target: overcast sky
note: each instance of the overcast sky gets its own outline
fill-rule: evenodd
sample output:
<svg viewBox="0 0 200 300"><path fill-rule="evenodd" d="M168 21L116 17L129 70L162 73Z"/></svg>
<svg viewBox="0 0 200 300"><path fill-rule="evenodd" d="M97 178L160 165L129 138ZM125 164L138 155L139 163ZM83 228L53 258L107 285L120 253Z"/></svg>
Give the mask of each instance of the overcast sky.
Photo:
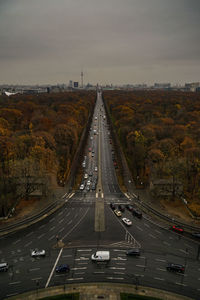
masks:
<svg viewBox="0 0 200 300"><path fill-rule="evenodd" d="M84 73L84 83L103 84L144 83L151 84L155 82L165 82L180 83L200 81L200 0L0 0L0 84L8 83L15 84L46 84L67 83L71 80L80 82L81 69Z"/></svg>

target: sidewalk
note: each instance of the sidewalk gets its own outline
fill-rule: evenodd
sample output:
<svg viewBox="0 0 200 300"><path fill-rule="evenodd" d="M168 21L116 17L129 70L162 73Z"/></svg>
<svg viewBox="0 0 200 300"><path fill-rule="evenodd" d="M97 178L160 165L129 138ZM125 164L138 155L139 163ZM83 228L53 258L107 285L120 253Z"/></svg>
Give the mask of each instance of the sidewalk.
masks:
<svg viewBox="0 0 200 300"><path fill-rule="evenodd" d="M120 293L128 293L138 295L148 296L153 297L164 300L191 300L195 298L191 298L181 295L175 294L170 292L152 288L147 287L124 284L114 283L85 283L81 284L68 284L60 286L52 287L45 289L41 289L17 295L8 299L15 300L30 300L41 299L45 297L57 295L61 294L65 294L80 293L80 300L93 300L97 299L110 300L120 300Z"/></svg>

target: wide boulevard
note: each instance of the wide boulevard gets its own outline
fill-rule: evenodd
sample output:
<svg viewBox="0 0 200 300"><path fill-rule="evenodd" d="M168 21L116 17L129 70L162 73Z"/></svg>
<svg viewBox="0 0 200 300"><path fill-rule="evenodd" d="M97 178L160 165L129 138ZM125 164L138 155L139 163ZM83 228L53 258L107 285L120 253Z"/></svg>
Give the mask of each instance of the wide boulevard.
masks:
<svg viewBox="0 0 200 300"><path fill-rule="evenodd" d="M64 205L55 212L38 223L9 235L0 238L0 261L9 263L9 271L0 273L0 300L26 291L63 284L89 282L101 282L130 283L162 289L170 291L200 300L200 263L197 259L198 243L186 237L177 234L170 231L167 225L160 225L148 215L143 213L142 219L135 217L126 209L118 218L110 207L110 203L135 205L134 198L127 198L120 190L117 180L113 159L115 155L103 104L101 92L97 92L97 100L93 118L83 159L83 189L76 191L64 199ZM110 250L112 260L107 264L91 263L91 255L98 250ZM171 262L184 265L186 270L184 274L166 271L166 265ZM55 267L65 263L70 265L70 272L66 274L56 274ZM45 249L46 257L31 258L31 249ZM131 248L140 248L142 254L138 257L127 256L126 251ZM128 217L132 222L132 226L126 227L122 221L122 217Z"/></svg>

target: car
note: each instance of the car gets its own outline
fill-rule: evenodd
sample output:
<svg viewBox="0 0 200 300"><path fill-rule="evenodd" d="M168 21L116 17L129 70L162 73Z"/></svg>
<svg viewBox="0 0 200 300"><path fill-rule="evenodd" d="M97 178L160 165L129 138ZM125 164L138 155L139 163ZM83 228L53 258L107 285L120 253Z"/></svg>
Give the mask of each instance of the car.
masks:
<svg viewBox="0 0 200 300"><path fill-rule="evenodd" d="M84 184L81 184L80 186L80 190L84 190L85 187Z"/></svg>
<svg viewBox="0 0 200 300"><path fill-rule="evenodd" d="M90 146L88 150L90 153L92 150L92 148Z"/></svg>
<svg viewBox="0 0 200 300"><path fill-rule="evenodd" d="M31 255L32 257L45 256L46 252L45 254L45 250L40 250L36 249L31 251Z"/></svg>
<svg viewBox="0 0 200 300"><path fill-rule="evenodd" d="M3 262L5 263L0 263L0 272L6 272L7 271L9 267L8 263L7 263Z"/></svg>
<svg viewBox="0 0 200 300"><path fill-rule="evenodd" d="M85 168L86 167L86 163L85 160L82 164L82 167Z"/></svg>
<svg viewBox="0 0 200 300"><path fill-rule="evenodd" d="M191 234L193 235L191 236L198 238L200 238L200 233L196 232Z"/></svg>
<svg viewBox="0 0 200 300"><path fill-rule="evenodd" d="M179 233L183 233L183 231L184 231L182 227L174 225L169 228L169 229L175 232Z"/></svg>
<svg viewBox="0 0 200 300"><path fill-rule="evenodd" d="M93 174L92 172L89 172L89 173L90 178Z"/></svg>
<svg viewBox="0 0 200 300"><path fill-rule="evenodd" d="M122 218L123 223L125 223L125 225L130 226L132 225L132 221L131 221L127 218Z"/></svg>
<svg viewBox="0 0 200 300"><path fill-rule="evenodd" d="M121 211L117 210L116 208L114 211L114 214L115 212L116 216L121 217L122 215Z"/></svg>
<svg viewBox="0 0 200 300"><path fill-rule="evenodd" d="M97 120L97 117L95 117L95 120Z"/></svg>
<svg viewBox="0 0 200 300"><path fill-rule="evenodd" d="M117 209L116 208L115 204L111 203L110 204L110 208L113 210Z"/></svg>
<svg viewBox="0 0 200 300"><path fill-rule="evenodd" d="M122 212L126 211L125 210L125 206L121 204L119 206L118 204L118 209Z"/></svg>
<svg viewBox="0 0 200 300"><path fill-rule="evenodd" d="M133 211L134 207L132 205L128 204L129 205L126 205L127 210L132 211Z"/></svg>
<svg viewBox="0 0 200 300"><path fill-rule="evenodd" d="M137 217L141 219L142 217L142 212L141 212L137 209L134 208L132 211L132 214Z"/></svg>
<svg viewBox="0 0 200 300"><path fill-rule="evenodd" d="M171 263L168 263L167 267L165 268L169 271L177 272L180 273L184 273L185 271L185 267L183 265Z"/></svg>
<svg viewBox="0 0 200 300"><path fill-rule="evenodd" d="M90 191L90 185L87 185L86 190L89 191Z"/></svg>
<svg viewBox="0 0 200 300"><path fill-rule="evenodd" d="M85 172L84 179L87 179L88 178L88 174L86 173Z"/></svg>
<svg viewBox="0 0 200 300"><path fill-rule="evenodd" d="M70 268L68 264L63 264L61 265L56 267L56 272L59 273L66 273L70 271Z"/></svg>
<svg viewBox="0 0 200 300"><path fill-rule="evenodd" d="M87 182L87 185L90 185L91 183L91 181L89 179Z"/></svg>
<svg viewBox="0 0 200 300"><path fill-rule="evenodd" d="M94 170L95 170L96 173L98 171L98 167L96 166Z"/></svg>
<svg viewBox="0 0 200 300"><path fill-rule="evenodd" d="M126 255L131 256L140 256L140 249L136 248L132 248L134 249L129 249L126 251Z"/></svg>
<svg viewBox="0 0 200 300"><path fill-rule="evenodd" d="M96 190L96 183L93 182L91 188L92 190Z"/></svg>
<svg viewBox="0 0 200 300"><path fill-rule="evenodd" d="M97 252L91 255L91 260L94 261L100 262L103 261L109 261L110 259L110 251L97 251Z"/></svg>

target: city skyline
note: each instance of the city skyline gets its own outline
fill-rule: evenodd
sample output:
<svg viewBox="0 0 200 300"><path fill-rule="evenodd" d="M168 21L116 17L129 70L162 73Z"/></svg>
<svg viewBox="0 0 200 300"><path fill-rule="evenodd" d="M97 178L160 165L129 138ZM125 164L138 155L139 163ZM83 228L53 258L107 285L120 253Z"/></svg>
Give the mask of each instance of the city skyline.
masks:
<svg viewBox="0 0 200 300"><path fill-rule="evenodd" d="M167 0L107 0L98 1L94 0L60 0L56 1L50 0L0 0L0 38L1 42L0 53L0 84L46 84L67 83L71 80L81 82L81 70L84 75L84 83L101 84L129 84L145 83L150 85L156 82L170 82L174 84L183 84L187 82L197 82L200 78L200 70L199 66L200 58L199 26L200 22L200 4L198 0Z"/></svg>

